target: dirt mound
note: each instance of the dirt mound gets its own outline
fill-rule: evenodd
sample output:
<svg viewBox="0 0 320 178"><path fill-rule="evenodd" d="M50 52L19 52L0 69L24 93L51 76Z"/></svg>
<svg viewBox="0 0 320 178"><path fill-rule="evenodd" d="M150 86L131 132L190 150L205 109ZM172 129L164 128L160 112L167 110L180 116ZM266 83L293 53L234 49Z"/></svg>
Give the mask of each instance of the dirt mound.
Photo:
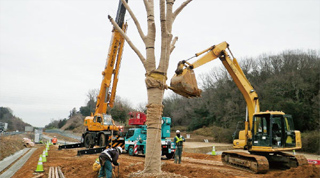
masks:
<svg viewBox="0 0 320 178"><path fill-rule="evenodd" d="M320 167L318 167L314 165L304 165L306 166L301 166L296 168L292 168L288 170L283 171L281 172L273 173L270 175L263 177L266 178L275 178L273 177L282 178L286 178L290 177L295 178L319 178L320 176Z"/></svg>
<svg viewBox="0 0 320 178"><path fill-rule="evenodd" d="M221 155L214 156L206 154L196 153L192 153L184 152L183 155L184 157L188 157L196 159L212 160L216 161L220 161L221 159Z"/></svg>
<svg viewBox="0 0 320 178"><path fill-rule="evenodd" d="M32 139L32 135L24 134L18 134L20 135L4 136L0 136L0 160L2 160L6 157L7 157L24 148L25 148L23 142L23 138L27 138Z"/></svg>
<svg viewBox="0 0 320 178"><path fill-rule="evenodd" d="M85 130L85 127L83 125L84 117L80 114L75 114L75 115L71 117L71 118L67 120L67 123L60 129L63 130L73 130L75 132L81 132Z"/></svg>

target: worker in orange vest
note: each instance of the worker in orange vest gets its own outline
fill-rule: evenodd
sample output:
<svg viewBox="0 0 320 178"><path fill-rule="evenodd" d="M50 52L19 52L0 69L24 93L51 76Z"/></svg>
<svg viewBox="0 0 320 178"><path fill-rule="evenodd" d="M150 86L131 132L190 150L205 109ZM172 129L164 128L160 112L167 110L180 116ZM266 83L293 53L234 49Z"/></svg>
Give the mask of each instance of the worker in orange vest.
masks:
<svg viewBox="0 0 320 178"><path fill-rule="evenodd" d="M52 141L53 145L56 145L57 141L57 139L55 135L54 138L50 141Z"/></svg>

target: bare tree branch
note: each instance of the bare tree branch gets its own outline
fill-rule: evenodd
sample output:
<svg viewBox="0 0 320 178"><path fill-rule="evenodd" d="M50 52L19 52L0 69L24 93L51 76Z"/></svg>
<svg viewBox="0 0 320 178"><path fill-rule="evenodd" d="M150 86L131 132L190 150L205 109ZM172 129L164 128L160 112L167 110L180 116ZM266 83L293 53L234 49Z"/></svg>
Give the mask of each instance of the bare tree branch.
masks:
<svg viewBox="0 0 320 178"><path fill-rule="evenodd" d="M165 5L165 0L161 0L159 1L160 3L160 19L161 29L161 33L166 32L167 28L166 17L166 15L165 8L166 10Z"/></svg>
<svg viewBox="0 0 320 178"><path fill-rule="evenodd" d="M170 46L170 54L171 54L175 47L175 44L178 39L178 37L175 37L172 42Z"/></svg>
<svg viewBox="0 0 320 178"><path fill-rule="evenodd" d="M146 38L142 30L139 22L129 6L125 0L121 0L125 8L126 8L134 22L136 26L140 36L141 37L143 41L145 41L145 37Z"/></svg>
<svg viewBox="0 0 320 178"><path fill-rule="evenodd" d="M150 6L148 0L144 0L144 3L146 11L148 12L148 9L150 9Z"/></svg>
<svg viewBox="0 0 320 178"><path fill-rule="evenodd" d="M189 4L192 0L187 0L181 4L180 7L177 8L173 14L172 19L173 17L172 21L174 21L178 14L182 11L185 6Z"/></svg>
<svg viewBox="0 0 320 178"><path fill-rule="evenodd" d="M118 25L109 14L108 17L108 18L117 31L120 33L123 38L125 38L125 39L129 45L134 51L138 56L145 67L145 61L146 61L144 57L131 41L130 39Z"/></svg>
<svg viewBox="0 0 320 178"><path fill-rule="evenodd" d="M147 73L155 69L156 64L155 61L155 45L156 29L154 19L154 4L153 0L144 0L144 2L147 14L148 33L145 40L146 52L146 60L147 58L146 65L146 69Z"/></svg>
<svg viewBox="0 0 320 178"><path fill-rule="evenodd" d="M155 38L155 34L156 30L155 31L154 15L154 7L153 0L144 0L146 10L147 14L148 27L148 31L147 38Z"/></svg>
<svg viewBox="0 0 320 178"><path fill-rule="evenodd" d="M166 26L167 33L171 33L172 32L172 28L173 18L172 19L173 14L173 12L172 14L173 8L174 0L167 0L167 6L166 11L167 9L166 16L166 22L167 28Z"/></svg>

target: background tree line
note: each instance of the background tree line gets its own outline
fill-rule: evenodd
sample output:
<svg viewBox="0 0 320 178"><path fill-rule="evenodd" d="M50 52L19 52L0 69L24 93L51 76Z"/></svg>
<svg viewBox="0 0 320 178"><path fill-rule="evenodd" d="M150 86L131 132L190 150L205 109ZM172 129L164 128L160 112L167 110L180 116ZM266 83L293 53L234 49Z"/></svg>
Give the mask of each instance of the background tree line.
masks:
<svg viewBox="0 0 320 178"><path fill-rule="evenodd" d="M21 118L14 116L12 110L10 108L4 107L0 107L0 122L8 123L8 131L14 131L18 130L21 131L25 131L25 126L31 126L30 124L26 123L23 122Z"/></svg>
<svg viewBox="0 0 320 178"><path fill-rule="evenodd" d="M307 51L295 50L289 50L276 55L261 55L255 58L247 58L240 60L240 66L248 79L258 94L261 111L270 110L282 111L293 116L296 129L302 132L303 145L305 151L320 153L320 136L319 132L320 126L319 104L320 98L320 62L319 51L311 50ZM179 127L183 130L211 137L218 142L232 142L232 135L236 128L237 122L244 122L246 104L242 95L230 76L222 65L220 68L215 68L209 73L201 76L200 85L203 91L201 98L187 99L174 94L164 99L163 103L164 105L163 116L172 117L172 124L175 128ZM125 124L128 120L128 112L136 110L126 101L117 96L114 106L109 112L116 121ZM96 97L100 91L96 89L88 91L86 106L81 106L78 112L74 107L70 112L69 119L78 113L82 116L82 124L85 116L89 116L95 111L96 101ZM61 124L64 120L54 121L58 128L61 128ZM145 108L141 107L137 110L145 111ZM218 59L214 62L218 63Z"/></svg>
<svg viewBox="0 0 320 178"><path fill-rule="evenodd" d="M81 106L78 111L76 108L71 109L69 115L67 120L67 118L56 120L52 119L50 123L44 127L47 129L52 129L56 128L66 130L74 130L82 132L85 129L77 128L83 126L83 123L86 116L90 116L92 112L94 114L96 106L97 98L99 91L98 89L93 89L88 92L87 97L87 101L85 106ZM131 111L135 111L126 100L122 99L118 96L117 96L115 100L113 108L112 108L108 110L108 114L111 114L113 119L117 122L125 125L128 120L129 116L128 113Z"/></svg>

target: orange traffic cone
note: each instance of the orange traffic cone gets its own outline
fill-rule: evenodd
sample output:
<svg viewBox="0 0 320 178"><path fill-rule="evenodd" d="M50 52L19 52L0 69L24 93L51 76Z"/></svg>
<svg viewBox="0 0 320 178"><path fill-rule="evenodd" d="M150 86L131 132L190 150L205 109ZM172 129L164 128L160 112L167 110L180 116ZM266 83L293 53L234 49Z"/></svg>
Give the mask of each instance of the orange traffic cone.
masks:
<svg viewBox="0 0 320 178"><path fill-rule="evenodd" d="M35 171L36 172L44 172L42 158L42 156L40 156L37 166L37 167Z"/></svg>

